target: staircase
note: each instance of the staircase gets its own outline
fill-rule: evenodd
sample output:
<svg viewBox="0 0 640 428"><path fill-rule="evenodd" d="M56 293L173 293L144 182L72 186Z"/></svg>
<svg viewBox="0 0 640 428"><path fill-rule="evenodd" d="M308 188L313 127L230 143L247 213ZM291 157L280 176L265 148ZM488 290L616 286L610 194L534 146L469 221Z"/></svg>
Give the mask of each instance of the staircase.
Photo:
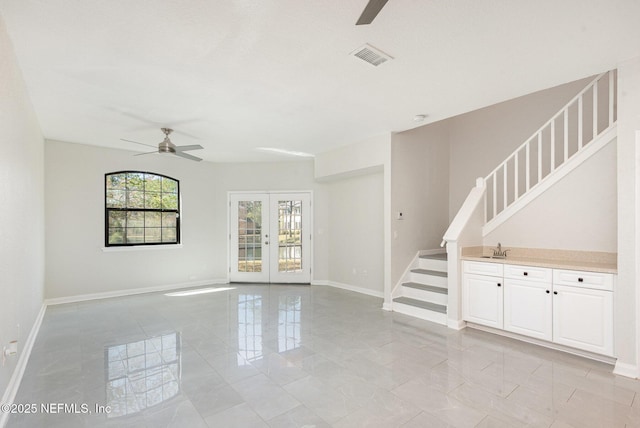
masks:
<svg viewBox="0 0 640 428"><path fill-rule="evenodd" d="M404 276L402 281L396 292L397 296L393 300L393 311L445 325L447 324L448 281L447 268L447 253L442 253L427 255L421 255L414 261L413 266Z"/></svg>
<svg viewBox="0 0 640 428"><path fill-rule="evenodd" d="M392 310L459 329L465 327L461 311L461 249L466 246L483 245L483 238L544 192L617 137L617 115L616 70L599 75L523 143L487 176L476 179L476 186L472 189L444 235L441 246L446 245L446 253L426 255L422 254L416 256L403 276L392 292Z"/></svg>

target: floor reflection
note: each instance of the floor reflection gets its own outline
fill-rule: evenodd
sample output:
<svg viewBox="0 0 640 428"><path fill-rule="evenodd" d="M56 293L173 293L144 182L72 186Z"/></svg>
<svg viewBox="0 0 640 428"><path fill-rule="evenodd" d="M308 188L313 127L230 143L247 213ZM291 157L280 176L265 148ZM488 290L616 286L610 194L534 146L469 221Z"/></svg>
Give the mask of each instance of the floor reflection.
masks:
<svg viewBox="0 0 640 428"><path fill-rule="evenodd" d="M297 294L278 295L276 300L268 293L253 293L238 294L237 308L238 366L246 365L264 358L267 348L282 353L296 349L301 346L302 306L302 296ZM273 300L273 304L269 304L269 300ZM273 305L277 302L277 306Z"/></svg>
<svg viewBox="0 0 640 428"><path fill-rule="evenodd" d="M177 395L180 390L181 362L181 341L179 332L172 333L134 342L112 346L105 347L106 403L112 410L107 416L111 418L130 415L161 403Z"/></svg>
<svg viewBox="0 0 640 428"><path fill-rule="evenodd" d="M302 301L301 296L284 295L279 297L278 320L278 352L280 353L299 348L301 344L301 325Z"/></svg>
<svg viewBox="0 0 640 428"><path fill-rule="evenodd" d="M238 362L238 367L260 359L263 357L262 334L262 309L263 297L259 294L238 294L238 349L239 353Z"/></svg>

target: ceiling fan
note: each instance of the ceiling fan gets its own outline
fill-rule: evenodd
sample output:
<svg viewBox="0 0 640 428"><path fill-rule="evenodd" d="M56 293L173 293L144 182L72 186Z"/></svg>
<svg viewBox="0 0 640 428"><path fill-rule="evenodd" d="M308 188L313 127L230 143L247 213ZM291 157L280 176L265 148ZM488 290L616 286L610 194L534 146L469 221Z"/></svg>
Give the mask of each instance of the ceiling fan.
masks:
<svg viewBox="0 0 640 428"><path fill-rule="evenodd" d="M175 155L187 159L195 161L201 161L201 158L185 153L187 151L203 149L203 147L199 145L193 145L177 146L171 142L169 135L174 131L169 128L160 128L165 135L164 140L158 144L157 149L151 152L136 154L135 156L157 153L165 154L166 153ZM125 139L120 140L150 147L156 147L151 145Z"/></svg>
<svg viewBox="0 0 640 428"><path fill-rule="evenodd" d="M389 0L369 0L369 1L355 25L366 25L371 24L378 14L388 1Z"/></svg>

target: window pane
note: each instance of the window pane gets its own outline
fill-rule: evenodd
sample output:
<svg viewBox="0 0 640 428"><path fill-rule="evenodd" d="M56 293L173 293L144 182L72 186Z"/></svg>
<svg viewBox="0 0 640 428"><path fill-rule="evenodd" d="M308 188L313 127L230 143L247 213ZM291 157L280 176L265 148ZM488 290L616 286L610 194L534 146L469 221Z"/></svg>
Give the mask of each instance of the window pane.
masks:
<svg viewBox="0 0 640 428"><path fill-rule="evenodd" d="M145 228L145 242L147 243L151 243L162 242L162 229L158 227L159 228Z"/></svg>
<svg viewBox="0 0 640 428"><path fill-rule="evenodd" d="M144 208L144 191L128 191L127 196L126 208Z"/></svg>
<svg viewBox="0 0 640 428"><path fill-rule="evenodd" d="M176 213L162 213L162 227L170 227L175 228L177 223L177 217Z"/></svg>
<svg viewBox="0 0 640 428"><path fill-rule="evenodd" d="M144 228L140 227L141 228L133 228L131 227L126 229L126 242L129 243L143 243L144 241Z"/></svg>
<svg viewBox="0 0 640 428"><path fill-rule="evenodd" d="M150 227L161 227L161 213L157 212L146 212L145 215L145 227L149 228Z"/></svg>
<svg viewBox="0 0 640 428"><path fill-rule="evenodd" d="M126 189L126 173L120 174L113 174L106 176L106 185L107 189L118 189L122 190Z"/></svg>
<svg viewBox="0 0 640 428"><path fill-rule="evenodd" d="M127 173L127 190L137 190L144 191L144 173L137 173Z"/></svg>
<svg viewBox="0 0 640 428"><path fill-rule="evenodd" d="M177 240L176 228L163 228L162 231L162 242L176 242Z"/></svg>
<svg viewBox="0 0 640 428"><path fill-rule="evenodd" d="M160 192L162 187L161 181L162 177L156 175L150 174L145 174L145 186L144 190L147 192Z"/></svg>
<svg viewBox="0 0 640 428"><path fill-rule="evenodd" d="M164 177L162 179L162 191L165 193L172 193L177 194L178 190L177 181Z"/></svg>
<svg viewBox="0 0 640 428"><path fill-rule="evenodd" d="M145 194L145 208L156 209L161 209L162 207L162 200L161 193L157 192L152 192L146 191Z"/></svg>
<svg viewBox="0 0 640 428"><path fill-rule="evenodd" d="M107 190L107 197L106 204L107 208L124 208L125 206L126 195L126 191L122 190Z"/></svg>
<svg viewBox="0 0 640 428"><path fill-rule="evenodd" d="M136 211L131 211L127 212L127 227L130 228L143 228L144 226L144 212Z"/></svg>
<svg viewBox="0 0 640 428"><path fill-rule="evenodd" d="M108 224L110 228L112 227L121 228L125 226L126 212L118 211L109 211L108 216Z"/></svg>
<svg viewBox="0 0 640 428"><path fill-rule="evenodd" d="M124 242L124 234L125 229L123 228L109 228L109 232L108 241L109 244L123 244Z"/></svg>
<svg viewBox="0 0 640 428"><path fill-rule="evenodd" d="M162 208L165 209L173 209L177 210L178 208L178 199L177 194L163 194L162 197Z"/></svg>

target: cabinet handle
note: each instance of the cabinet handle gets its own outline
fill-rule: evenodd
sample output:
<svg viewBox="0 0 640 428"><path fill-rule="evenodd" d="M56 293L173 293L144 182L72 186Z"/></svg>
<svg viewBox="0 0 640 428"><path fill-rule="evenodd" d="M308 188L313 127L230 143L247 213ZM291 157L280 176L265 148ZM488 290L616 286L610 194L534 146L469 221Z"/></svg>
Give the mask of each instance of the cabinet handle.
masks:
<svg viewBox="0 0 640 428"><path fill-rule="evenodd" d="M550 290L546 290L546 293L549 294L550 292Z"/></svg>
<svg viewBox="0 0 640 428"><path fill-rule="evenodd" d="M556 295L559 293L556 291L554 291L553 294Z"/></svg>
<svg viewBox="0 0 640 428"><path fill-rule="evenodd" d="M524 274L523 272L524 276L528 276L528 272L524 272Z"/></svg>
<svg viewBox="0 0 640 428"><path fill-rule="evenodd" d="M585 280L582 278L578 278L578 282L582 282Z"/></svg>
<svg viewBox="0 0 640 428"><path fill-rule="evenodd" d="M497 283L497 286L500 287L501 287L501 283Z"/></svg>

